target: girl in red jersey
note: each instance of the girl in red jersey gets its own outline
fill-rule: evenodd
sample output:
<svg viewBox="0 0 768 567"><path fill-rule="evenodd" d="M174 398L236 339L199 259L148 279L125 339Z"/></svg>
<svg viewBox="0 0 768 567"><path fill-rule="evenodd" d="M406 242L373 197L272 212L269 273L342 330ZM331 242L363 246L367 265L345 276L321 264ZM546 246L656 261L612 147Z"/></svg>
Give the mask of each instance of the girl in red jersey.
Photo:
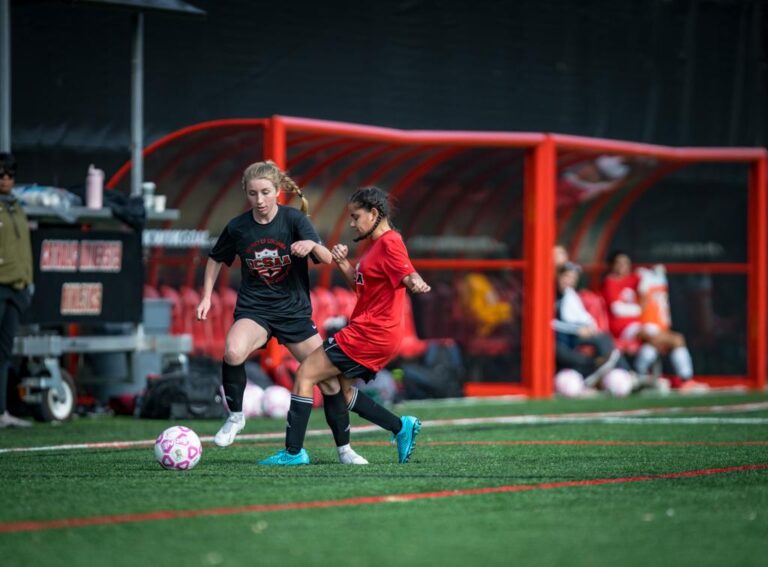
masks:
<svg viewBox="0 0 768 567"><path fill-rule="evenodd" d="M351 219L350 225L359 235L355 241L371 239L371 247L354 268L347 259L348 247L338 243L332 250L333 259L357 294L357 303L349 323L304 360L297 373L288 419L285 449L259 463L267 465L300 465L309 463L309 457L303 446L307 425L312 407L312 387L323 382L340 382L351 411L393 433L393 442L397 444L399 463L409 461L421 423L417 418L410 416L398 417L353 388L355 379L372 380L395 354L402 338L402 319L406 288L413 293L428 293L431 288L414 269L400 234L393 229L390 222L391 212L387 194L379 188L371 187L359 190L350 197L348 207Z"/></svg>

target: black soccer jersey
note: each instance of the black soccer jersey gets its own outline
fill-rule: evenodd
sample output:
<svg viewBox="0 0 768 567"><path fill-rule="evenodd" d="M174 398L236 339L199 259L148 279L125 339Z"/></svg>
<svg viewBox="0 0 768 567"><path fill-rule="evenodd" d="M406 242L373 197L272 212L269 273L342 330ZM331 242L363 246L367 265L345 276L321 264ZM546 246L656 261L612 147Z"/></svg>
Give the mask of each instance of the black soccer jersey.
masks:
<svg viewBox="0 0 768 567"><path fill-rule="evenodd" d="M256 222L250 209L229 222L208 256L218 262L222 262L230 266L236 254L240 258L242 279L237 302L236 311L249 311L269 317L294 318L311 317L311 305L309 297L308 258L300 258L291 254L291 243L302 240L321 242L317 232L303 213L292 207L278 205L278 212L269 224L260 224Z"/></svg>

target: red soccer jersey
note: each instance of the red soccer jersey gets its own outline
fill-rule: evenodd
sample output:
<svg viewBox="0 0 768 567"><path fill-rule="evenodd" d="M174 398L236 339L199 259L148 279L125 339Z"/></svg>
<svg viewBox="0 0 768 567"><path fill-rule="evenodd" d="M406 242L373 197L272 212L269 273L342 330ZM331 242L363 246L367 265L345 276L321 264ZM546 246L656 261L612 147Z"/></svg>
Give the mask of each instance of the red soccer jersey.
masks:
<svg viewBox="0 0 768 567"><path fill-rule="evenodd" d="M402 322L406 289L402 281L404 277L415 271L409 257L401 235L394 230L390 230L374 241L370 248L357 265L355 274L357 301L349 324L333 336L346 355L362 365L375 371L381 370L396 353L403 335Z"/></svg>
<svg viewBox="0 0 768 567"><path fill-rule="evenodd" d="M603 294L608 308L611 332L614 337L619 338L626 327L632 323L640 321L640 312L638 292L639 276L635 273L631 273L626 276L621 277L613 275L606 276L603 285Z"/></svg>

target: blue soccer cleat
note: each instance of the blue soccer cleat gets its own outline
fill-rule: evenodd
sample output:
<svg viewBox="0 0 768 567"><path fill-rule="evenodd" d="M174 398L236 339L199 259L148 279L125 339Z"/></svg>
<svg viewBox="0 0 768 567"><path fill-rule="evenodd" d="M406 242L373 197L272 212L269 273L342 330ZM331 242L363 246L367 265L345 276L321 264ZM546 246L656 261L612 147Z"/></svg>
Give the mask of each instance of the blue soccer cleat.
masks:
<svg viewBox="0 0 768 567"><path fill-rule="evenodd" d="M302 448L298 454L290 454L284 449L279 451L269 458L259 461L258 464L263 465L291 466L300 465L308 465L310 462L309 456L305 449Z"/></svg>
<svg viewBox="0 0 768 567"><path fill-rule="evenodd" d="M420 420L412 416L403 416L400 418L402 426L398 434L393 436L392 443L397 444L399 463L408 463L415 446L415 439L420 430L421 424Z"/></svg>

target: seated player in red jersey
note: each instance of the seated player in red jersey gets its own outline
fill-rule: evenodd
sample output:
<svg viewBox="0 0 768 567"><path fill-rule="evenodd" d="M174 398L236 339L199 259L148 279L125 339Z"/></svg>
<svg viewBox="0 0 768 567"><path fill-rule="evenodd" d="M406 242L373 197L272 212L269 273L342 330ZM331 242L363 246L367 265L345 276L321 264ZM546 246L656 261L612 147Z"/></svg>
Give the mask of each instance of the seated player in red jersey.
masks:
<svg viewBox="0 0 768 567"><path fill-rule="evenodd" d="M610 271L606 276L603 283L603 295L609 310L610 329L615 338L627 341L638 340L642 343L635 360L635 370L642 375L646 374L659 355L668 355L678 378L672 381L672 386L684 390L703 389L705 386L692 380L693 372L692 360L683 335L670 329L667 320L658 317L653 321L643 320L644 312L640 294L640 275L632 270L631 258L625 252L617 251L609 256L608 263Z"/></svg>

